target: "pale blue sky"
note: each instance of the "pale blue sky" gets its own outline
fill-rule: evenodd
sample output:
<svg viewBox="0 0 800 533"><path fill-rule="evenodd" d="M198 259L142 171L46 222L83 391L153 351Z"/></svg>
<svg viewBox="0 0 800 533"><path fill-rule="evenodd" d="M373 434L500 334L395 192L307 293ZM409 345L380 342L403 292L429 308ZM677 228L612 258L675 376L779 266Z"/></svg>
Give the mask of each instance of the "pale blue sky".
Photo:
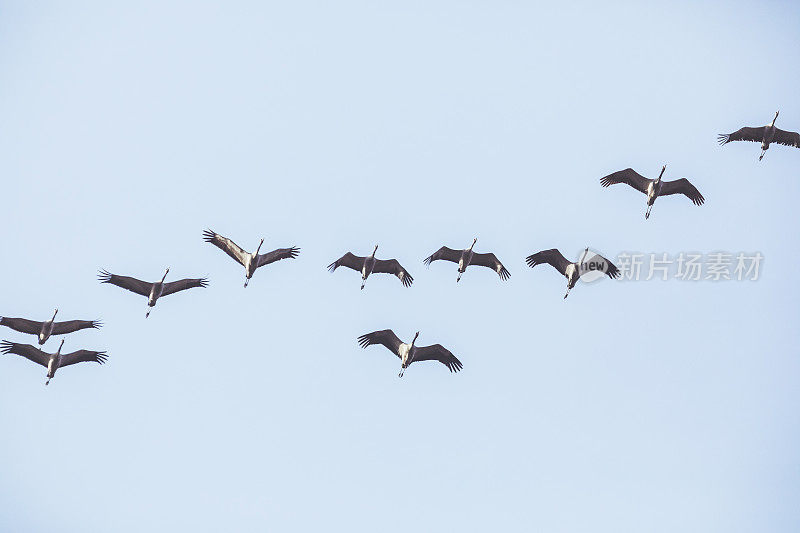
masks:
<svg viewBox="0 0 800 533"><path fill-rule="evenodd" d="M800 150L774 145L760 164L756 143L716 144L716 134L767 123L780 108L779 127L800 131L800 6L793 2L584 3L585 2L223 2L0 3L0 222L3 228L0 314L45 319L59 306L59 318L101 318L107 326L67 336L65 349L108 349L109 363L63 369L46 388L44 370L17 356L0 356L0 531L301 531L794 532L800 527L800 378L796 234ZM524 256L554 246L573 258L587 244L611 257L623 251L760 251L765 257L759 282L608 282L580 285L563 301L564 280L548 267L528 269ZM382 328L450 348L465 364L459 375L433 364L415 364L398 380L398 360L382 348L359 349L357 335ZM661 199L645 223L645 197L628 188L601 189L598 178L629 166L653 178L665 163L668 178L690 177L708 201L699 209L684 198ZM165 298L145 321L145 299L95 280L100 268L153 281L168 267L172 278L208 275L211 287ZM207 226L252 250L264 236L267 249L297 244L302 255L258 271L245 290L242 269L200 237ZM327 273L325 266L348 250L364 255L378 242L380 257L397 257L416 279L410 290L389 276L371 278L362 292L356 272ZM457 286L455 264L422 265L422 259L442 245L466 247L477 236L477 251L494 251L513 275L505 284L489 269L471 269ZM0 338L34 343L36 339L1 328Z"/></svg>

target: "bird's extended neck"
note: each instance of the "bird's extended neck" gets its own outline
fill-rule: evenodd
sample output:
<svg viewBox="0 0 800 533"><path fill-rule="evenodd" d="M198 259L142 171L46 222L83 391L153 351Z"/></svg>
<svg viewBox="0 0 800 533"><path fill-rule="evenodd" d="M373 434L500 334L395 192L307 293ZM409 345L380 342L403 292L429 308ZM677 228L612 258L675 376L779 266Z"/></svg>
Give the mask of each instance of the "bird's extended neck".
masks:
<svg viewBox="0 0 800 533"><path fill-rule="evenodd" d="M657 179L654 181L659 182L661 181L666 168L666 165L664 165L663 164L662 169Z"/></svg>
<svg viewBox="0 0 800 533"><path fill-rule="evenodd" d="M477 238L474 238L473 242L470 246L468 250L471 251L472 251L473 248L477 240Z"/></svg>
<svg viewBox="0 0 800 533"><path fill-rule="evenodd" d="M582 256L580 260L580 265L583 265L588 255L588 247L586 247Z"/></svg>
<svg viewBox="0 0 800 533"><path fill-rule="evenodd" d="M774 116L773 120L771 124L771 127L774 127L779 114L779 111L776 111L775 118Z"/></svg>
<svg viewBox="0 0 800 533"><path fill-rule="evenodd" d="M264 239L262 238L254 254L254 255L258 255L261 247L263 245Z"/></svg>
<svg viewBox="0 0 800 533"><path fill-rule="evenodd" d="M58 311L57 307L55 310L52 318L51 321L52 322L54 321L58 312Z"/></svg>
<svg viewBox="0 0 800 533"><path fill-rule="evenodd" d="M414 337L410 346L410 349L413 349L416 341L419 335L419 331L418 333L417 331Z"/></svg>
<svg viewBox="0 0 800 533"><path fill-rule="evenodd" d="M169 272L169 268L167 268L162 278L161 283L164 283L164 281L166 277Z"/></svg>
<svg viewBox="0 0 800 533"><path fill-rule="evenodd" d="M65 341L66 340L62 339L58 349L57 350L55 355L60 355L61 350Z"/></svg>
<svg viewBox="0 0 800 533"><path fill-rule="evenodd" d="M377 248L378 250L378 245L376 244L372 253L371 257L374 259L376 254Z"/></svg>

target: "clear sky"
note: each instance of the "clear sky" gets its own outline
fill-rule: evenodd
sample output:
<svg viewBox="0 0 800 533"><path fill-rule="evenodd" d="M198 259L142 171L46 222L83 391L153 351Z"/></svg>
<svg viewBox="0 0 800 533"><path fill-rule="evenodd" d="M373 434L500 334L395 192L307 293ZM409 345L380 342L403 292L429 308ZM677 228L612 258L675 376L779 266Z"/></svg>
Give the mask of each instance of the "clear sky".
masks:
<svg viewBox="0 0 800 533"><path fill-rule="evenodd" d="M3 2L0 6L0 221L3 237L0 267L0 314L45 320L57 306L60 318L103 319L105 327L66 336L65 349L108 349L109 363L63 368L47 388L44 369L12 354L0 359L0 531L300 531L795 532L800 526L800 381L797 240L800 150L774 145L759 163L757 143L716 144L716 134L768 123L779 108L778 127L800 131L800 5L794 2L621 3L567 2L298 2ZM549 267L527 268L526 255L557 246L572 260L586 245L613 258L622 252L761 252L764 260L758 282L607 281L580 285L563 301L565 280ZM708 200L701 208L680 197L660 199L645 222L645 196L623 185L603 190L598 178L629 166L653 178L666 163L668 179L688 176ZM398 379L399 361L381 346L359 349L357 336L386 327L422 345L442 343L461 359L465 368L457 375L434 363L417 363ZM171 278L209 276L210 287L166 297L145 320L146 299L95 280L99 268L154 281L168 266ZM252 250L264 236L266 248L301 246L300 258L262 268L244 290L243 269L200 237L207 226ZM356 272L324 268L346 251L366 256L377 242L379 258L397 257L416 279L411 289L387 275L371 278L362 292ZM513 276L504 283L489 269L471 268L457 285L455 264L421 262L441 245L466 248L475 236L477 252L494 251ZM0 338L35 343L35 338L0 327Z"/></svg>

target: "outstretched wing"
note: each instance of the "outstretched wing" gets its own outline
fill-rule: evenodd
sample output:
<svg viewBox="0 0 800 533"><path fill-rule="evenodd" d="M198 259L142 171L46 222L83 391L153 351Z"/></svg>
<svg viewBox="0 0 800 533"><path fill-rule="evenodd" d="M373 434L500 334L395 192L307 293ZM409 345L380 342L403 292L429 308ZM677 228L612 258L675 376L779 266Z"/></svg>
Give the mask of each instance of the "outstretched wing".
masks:
<svg viewBox="0 0 800 533"><path fill-rule="evenodd" d="M785 131L776 128L775 135L772 142L788 146L796 147L800 148L800 134L796 132Z"/></svg>
<svg viewBox="0 0 800 533"><path fill-rule="evenodd" d="M404 286L409 287L413 282L413 278L400 264L396 259L390 259L388 260L376 260L373 270L374 273L387 273L392 274L398 277Z"/></svg>
<svg viewBox="0 0 800 533"><path fill-rule="evenodd" d="M245 266L246 257L248 254L234 242L230 239L220 235L209 229L208 229L203 232L203 239L208 242L216 246L222 250L232 258L243 266Z"/></svg>
<svg viewBox="0 0 800 533"><path fill-rule="evenodd" d="M328 266L329 271L332 272L337 268L341 266L355 270L360 272L363 266L365 257L357 256L349 252L348 252Z"/></svg>
<svg viewBox="0 0 800 533"><path fill-rule="evenodd" d="M491 268L496 271L502 280L506 280L510 278L510 273L496 257L494 253L474 253L471 260L470 264Z"/></svg>
<svg viewBox="0 0 800 533"><path fill-rule="evenodd" d="M453 250L443 245L440 249L429 256L424 260L424 264L429 265L433 261L440 260L444 260L453 262L458 263L461 257L462 251Z"/></svg>
<svg viewBox="0 0 800 533"><path fill-rule="evenodd" d="M164 284L161 296L165 296L171 294L188 289L198 287L206 287L209 281L205 278L200 278L198 279L184 279Z"/></svg>
<svg viewBox="0 0 800 533"><path fill-rule="evenodd" d="M55 335L60 335L74 332L82 329L93 328L98 328L102 326L102 322L98 321L72 320L73 321L54 322L52 334Z"/></svg>
<svg viewBox="0 0 800 533"><path fill-rule="evenodd" d="M600 180L602 187L607 187L614 184L623 183L627 184L637 190L646 194L648 186L651 180L639 174L631 168L627 168L627 169L615 172L604 177Z"/></svg>
<svg viewBox="0 0 800 533"><path fill-rule="evenodd" d="M279 260L296 258L300 249L297 247L292 247L290 248L280 248L264 254L259 254L257 257L257 267L259 267Z"/></svg>
<svg viewBox="0 0 800 533"><path fill-rule="evenodd" d="M102 269L98 277L101 283L110 283L130 291L148 297L150 293L153 284L136 279L131 277L114 275Z"/></svg>
<svg viewBox="0 0 800 533"><path fill-rule="evenodd" d="M382 344L400 358L399 349L402 342L394 333L391 329L386 329L362 335L358 339L359 345L363 348L375 344Z"/></svg>
<svg viewBox="0 0 800 533"><path fill-rule="evenodd" d="M549 264L558 270L562 275L566 275L566 269L571 263L562 255L558 249L549 249L531 255L526 258L526 263L532 268L540 264L546 263Z"/></svg>
<svg viewBox="0 0 800 533"><path fill-rule="evenodd" d="M82 362L95 362L100 364L104 364L108 357L105 351L78 350L74 352L66 354L62 354L61 361L58 367L63 367Z"/></svg>
<svg viewBox="0 0 800 533"><path fill-rule="evenodd" d="M29 344L25 344L15 343L7 341L3 341L0 345L0 351L7 354L10 353L22 356L32 361L45 367L48 367L50 355Z"/></svg>
<svg viewBox="0 0 800 533"><path fill-rule="evenodd" d="M457 372L462 369L463 365L451 352L439 344L429 346L419 347L415 350L412 362L430 360L436 360L446 365L451 372Z"/></svg>
<svg viewBox="0 0 800 533"><path fill-rule="evenodd" d="M18 332L32 334L39 334L44 323L21 318L0 317L0 325L6 326Z"/></svg>
<svg viewBox="0 0 800 533"><path fill-rule="evenodd" d="M685 177L677 180L664 182L663 181L659 195L663 196L665 195L682 194L686 196L696 205L701 205L704 203L705 199L695 186L693 186Z"/></svg>
<svg viewBox="0 0 800 533"><path fill-rule="evenodd" d="M619 268L614 265L613 263L603 256L595 253L595 256L602 260L606 266L605 274L612 279L616 279L620 274Z"/></svg>
<svg viewBox="0 0 800 533"><path fill-rule="evenodd" d="M760 127L744 127L730 134L718 134L718 141L721 146L732 141L745 141L762 142L766 126Z"/></svg>

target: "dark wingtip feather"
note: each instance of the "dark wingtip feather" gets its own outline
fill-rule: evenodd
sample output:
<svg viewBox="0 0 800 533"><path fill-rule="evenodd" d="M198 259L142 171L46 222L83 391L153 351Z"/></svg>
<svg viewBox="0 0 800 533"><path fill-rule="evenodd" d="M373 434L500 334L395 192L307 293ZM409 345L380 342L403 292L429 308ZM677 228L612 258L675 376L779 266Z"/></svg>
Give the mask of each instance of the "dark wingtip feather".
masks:
<svg viewBox="0 0 800 533"><path fill-rule="evenodd" d="M718 137L718 144L723 145L730 141L730 135L728 134L719 134Z"/></svg>
<svg viewBox="0 0 800 533"><path fill-rule="evenodd" d="M288 258L295 258L299 255L300 249L299 247L293 246L289 249L288 256Z"/></svg>
<svg viewBox="0 0 800 533"><path fill-rule="evenodd" d="M204 288L208 286L209 282L208 278L201 278L199 281L199 286L202 288Z"/></svg>
<svg viewBox="0 0 800 533"><path fill-rule="evenodd" d="M107 352L103 351L102 352L98 352L96 355L96 360L99 364L103 364L107 361L108 357Z"/></svg>
<svg viewBox="0 0 800 533"><path fill-rule="evenodd" d="M14 343L11 342L6 340L3 340L0 344L0 352L8 354L13 348Z"/></svg>
<svg viewBox="0 0 800 533"><path fill-rule="evenodd" d="M426 266L430 266L431 263L433 259L431 255L424 259L423 262Z"/></svg>
<svg viewBox="0 0 800 533"><path fill-rule="evenodd" d="M103 269L99 271L98 278L101 283L107 283L111 280L112 274L108 272L104 269Z"/></svg>
<svg viewBox="0 0 800 533"><path fill-rule="evenodd" d="M203 237L204 241L209 242L213 242L217 234L213 231L209 229L203 231Z"/></svg>
<svg viewBox="0 0 800 533"><path fill-rule="evenodd" d="M412 285L413 281L413 277L406 272L404 275L403 279L401 280L403 285L406 287L410 287Z"/></svg>
<svg viewBox="0 0 800 533"><path fill-rule="evenodd" d="M91 327L97 329L103 326L103 325L102 321L98 320L92 321L91 326Z"/></svg>
<svg viewBox="0 0 800 533"><path fill-rule="evenodd" d="M536 266L541 263L535 258L536 254L534 254L527 257L526 260L527 265L532 268Z"/></svg>
<svg viewBox="0 0 800 533"><path fill-rule="evenodd" d="M612 279L616 279L620 274L620 269L611 263L609 261L608 264L609 266L606 272L607 277L608 276Z"/></svg>
<svg viewBox="0 0 800 533"><path fill-rule="evenodd" d="M365 348L371 344L371 341L370 334L365 334L360 336L359 336L357 340L359 345L363 348Z"/></svg>

